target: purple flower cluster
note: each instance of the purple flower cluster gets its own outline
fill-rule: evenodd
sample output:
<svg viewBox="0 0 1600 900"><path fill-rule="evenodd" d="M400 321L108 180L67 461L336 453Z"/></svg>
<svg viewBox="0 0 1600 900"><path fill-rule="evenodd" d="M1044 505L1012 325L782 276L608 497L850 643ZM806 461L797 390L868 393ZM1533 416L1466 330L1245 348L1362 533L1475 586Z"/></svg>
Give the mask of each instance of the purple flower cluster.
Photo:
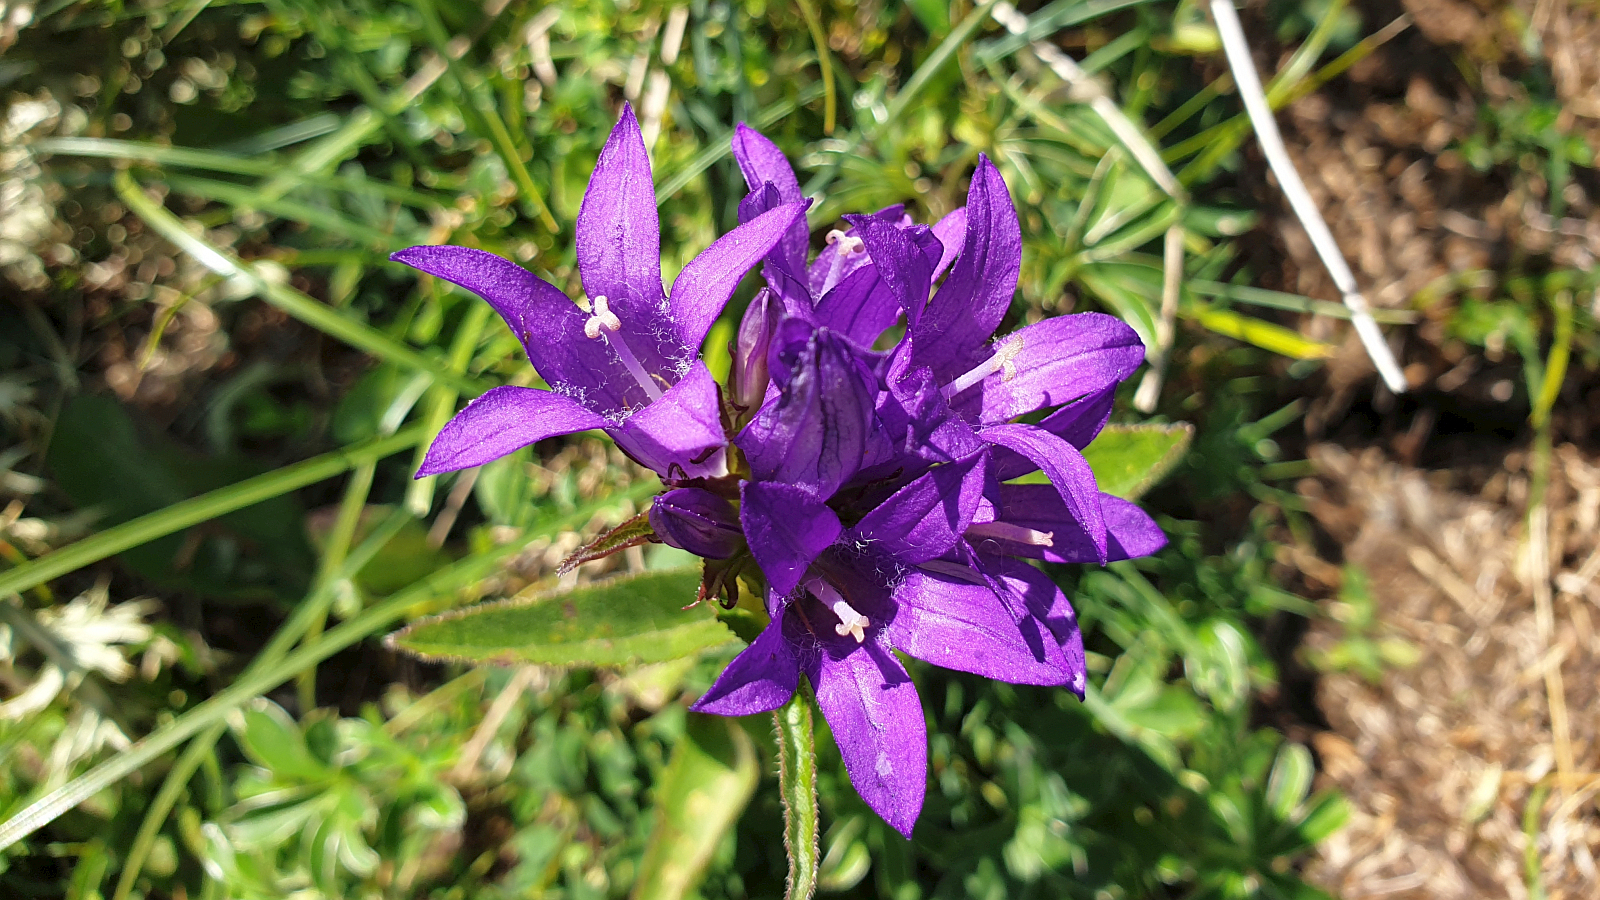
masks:
<svg viewBox="0 0 1600 900"><path fill-rule="evenodd" d="M812 260L799 182L782 152L753 129L738 127L732 149L751 191L739 207L740 224L688 264L666 293L660 280L659 229L648 157L632 111L626 108L598 160L576 223L578 262L587 299L578 303L511 262L467 247L416 247L393 258L474 291L492 304L516 333L550 391L501 386L473 401L439 433L418 475L478 466L543 438L600 428L667 485L648 514L656 539L704 557L711 592L733 591L740 575L763 584L769 623L693 708L731 716L770 711L788 702L806 675L859 795L892 826L908 836L922 805L926 781L926 728L919 697L895 651L933 664L1013 683L1085 688L1084 652L1074 613L1062 590L1027 560L1101 563L1149 554L1166 542L1157 525L1132 503L1100 492L1081 452L1109 418L1114 390L1144 359L1135 332L1113 317L1092 313L1054 317L994 338L1016 289L1022 248L1016 211L997 168L981 155L964 207L930 227L914 223L901 207L847 217ZM741 279L759 261L766 283L740 323L727 386L718 385L699 357L700 345ZM1014 482L1039 471L1039 484Z"/></svg>

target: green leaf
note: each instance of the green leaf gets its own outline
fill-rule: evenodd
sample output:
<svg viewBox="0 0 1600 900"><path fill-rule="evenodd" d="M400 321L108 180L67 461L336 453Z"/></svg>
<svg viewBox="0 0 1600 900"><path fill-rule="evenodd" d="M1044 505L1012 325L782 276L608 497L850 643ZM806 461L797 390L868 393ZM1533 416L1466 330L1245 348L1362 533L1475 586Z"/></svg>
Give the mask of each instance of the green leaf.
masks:
<svg viewBox="0 0 1600 900"><path fill-rule="evenodd" d="M724 717L689 713L685 736L678 742L654 800L655 822L632 896L635 900L677 900L690 894L700 880L712 856L753 795L760 773L752 740L739 725Z"/></svg>
<svg viewBox="0 0 1600 900"><path fill-rule="evenodd" d="M1168 425L1151 424L1137 425L1108 425L1084 451L1101 491L1130 500L1136 499L1164 478L1184 455L1193 435L1193 427L1185 422Z"/></svg>
<svg viewBox="0 0 1600 900"><path fill-rule="evenodd" d="M1311 799L1308 810L1298 826L1298 834L1308 845L1320 843L1344 827L1350 816L1351 811L1348 801L1340 794L1330 791L1320 793Z"/></svg>
<svg viewBox="0 0 1600 900"><path fill-rule="evenodd" d="M949 31L950 25L948 5L944 0L906 0L906 4L913 14L932 36L939 36Z"/></svg>
<svg viewBox="0 0 1600 900"><path fill-rule="evenodd" d="M239 455L195 453L150 428L143 428L121 404L106 396L78 395L64 403L46 459L61 488L77 506L97 509L105 526L121 525L139 517L155 514L201 492L224 488L261 474L259 466ZM167 534L121 552L121 561L141 575L168 589L187 590L215 599L258 600L300 592L313 561L302 533L303 514L292 495L268 497L249 507L228 512L202 531Z"/></svg>
<svg viewBox="0 0 1600 900"><path fill-rule="evenodd" d="M330 771L311 754L297 725L280 706L265 698L259 698L241 711L231 723L237 738L252 761L272 771L277 779L285 781L316 781L326 777Z"/></svg>
<svg viewBox="0 0 1600 900"><path fill-rule="evenodd" d="M1208 306L1196 301L1188 311L1204 328L1219 334L1252 344L1265 350L1294 359L1322 359L1331 356L1334 348L1328 344L1307 339L1297 332L1263 320L1239 314L1230 310Z"/></svg>
<svg viewBox="0 0 1600 900"><path fill-rule="evenodd" d="M1287 821L1307 796L1314 773L1314 764L1309 751L1303 745L1290 742L1282 747L1273 766L1266 789L1266 799L1268 807L1279 821Z"/></svg>
<svg viewBox="0 0 1600 900"><path fill-rule="evenodd" d="M420 621L390 636L390 645L424 657L495 663L527 663L570 666L614 666L660 662L688 656L730 641L734 637L718 620L709 604L683 608L695 599L700 577L698 570L689 568L619 578L552 593L529 590L507 601L482 605Z"/></svg>
<svg viewBox="0 0 1600 900"><path fill-rule="evenodd" d="M386 596L414 583L452 562L450 555L443 550L430 544L426 527L418 520L406 517L354 577L354 581L365 591L373 595ZM372 504L363 509L353 536L355 541L364 541L396 511L395 506ZM333 526L336 508L314 511L307 519L307 529L316 547L325 552L327 538Z"/></svg>

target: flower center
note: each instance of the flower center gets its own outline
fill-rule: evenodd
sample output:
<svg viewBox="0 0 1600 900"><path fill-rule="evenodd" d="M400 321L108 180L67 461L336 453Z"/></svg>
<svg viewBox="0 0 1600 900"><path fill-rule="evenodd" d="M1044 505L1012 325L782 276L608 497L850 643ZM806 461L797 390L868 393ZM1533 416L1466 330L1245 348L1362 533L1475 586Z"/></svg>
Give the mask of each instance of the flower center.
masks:
<svg viewBox="0 0 1600 900"><path fill-rule="evenodd" d="M1053 532L1044 532L1005 522L988 522L969 526L966 532L969 541L975 539L993 538L1032 546L1053 547Z"/></svg>
<svg viewBox="0 0 1600 900"><path fill-rule="evenodd" d="M584 325L584 334L591 340L604 339L622 364L640 385L652 401L659 399L663 393L655 381L646 371L633 353L620 333L622 326L620 318L610 309L608 297L602 295L594 297L590 306L584 308L591 313Z"/></svg>
<svg viewBox="0 0 1600 900"><path fill-rule="evenodd" d="M951 398L997 372L1002 372L1002 380L1008 382L1016 377L1017 371L1015 359L1023 349L1023 340L1014 337L995 349L994 353L986 360L955 379L941 388L941 392L946 399Z"/></svg>
<svg viewBox="0 0 1600 900"><path fill-rule="evenodd" d="M858 644L864 642L866 628L871 626L870 620L856 611L832 585L818 579L807 584L808 589L832 611L840 620L834 631L840 636L852 636Z"/></svg>

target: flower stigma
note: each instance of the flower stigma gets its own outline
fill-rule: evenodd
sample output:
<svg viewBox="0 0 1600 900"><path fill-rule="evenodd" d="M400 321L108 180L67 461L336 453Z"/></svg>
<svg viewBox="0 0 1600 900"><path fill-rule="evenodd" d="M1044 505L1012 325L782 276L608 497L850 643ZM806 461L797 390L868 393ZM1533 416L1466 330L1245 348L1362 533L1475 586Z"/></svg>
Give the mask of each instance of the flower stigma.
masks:
<svg viewBox="0 0 1600 900"><path fill-rule="evenodd" d="M842 255L849 256L866 250L864 240L838 229L833 229L826 234L825 242L830 245L837 244L839 251Z"/></svg>
<svg viewBox="0 0 1600 900"><path fill-rule="evenodd" d="M1054 547L1053 532L1044 532L1005 522L988 522L969 526L966 533L969 539L994 538L1032 546L1045 547Z"/></svg>
<svg viewBox="0 0 1600 900"><path fill-rule="evenodd" d="M590 306L584 308L592 313L584 324L584 333L590 339L605 339L606 343L616 354L620 362L641 386L652 401L659 399L664 394L640 363L620 334L622 323L620 319L610 308L608 298L602 294L594 297Z"/></svg>
<svg viewBox="0 0 1600 900"><path fill-rule="evenodd" d="M981 381L996 372L1002 372L1002 381L1008 382L1016 377L1017 371L1015 359L1023 349L1023 341L1019 338L1013 338L998 348L989 358L941 388L942 395L947 399L951 398Z"/></svg>
<svg viewBox="0 0 1600 900"><path fill-rule="evenodd" d="M807 588L834 612L841 622L835 626L836 635L853 637L858 644L863 643L865 637L864 630L871 625L870 620L854 609L832 585L820 580L813 580Z"/></svg>

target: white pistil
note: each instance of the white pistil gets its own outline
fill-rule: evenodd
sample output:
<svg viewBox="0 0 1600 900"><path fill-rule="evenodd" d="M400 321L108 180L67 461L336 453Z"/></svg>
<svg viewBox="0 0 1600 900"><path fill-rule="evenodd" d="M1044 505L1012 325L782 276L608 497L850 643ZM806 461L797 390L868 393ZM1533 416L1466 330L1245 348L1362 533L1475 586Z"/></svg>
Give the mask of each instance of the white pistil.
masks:
<svg viewBox="0 0 1600 900"><path fill-rule="evenodd" d="M861 238L850 235L840 229L833 229L828 232L825 238L825 242L830 245L838 244L838 250L841 256L849 256L865 251L865 243Z"/></svg>
<svg viewBox="0 0 1600 900"><path fill-rule="evenodd" d="M870 620L854 609L832 585L818 580L808 584L809 588L823 603L829 607L840 620L840 624L835 626L836 633L840 636L852 636L859 644L864 642L866 628L871 626Z"/></svg>
<svg viewBox="0 0 1600 900"><path fill-rule="evenodd" d="M1005 522L989 522L970 526L966 532L968 539L978 539L993 538L1032 546L1053 547L1053 532L1044 532Z"/></svg>
<svg viewBox="0 0 1600 900"><path fill-rule="evenodd" d="M618 359L644 390L652 401L659 399L664 393L643 367L620 334L622 323L619 317L610 310L608 298L601 294L593 298L590 317L584 323L584 334L591 339L605 339L606 343L616 354Z"/></svg>
<svg viewBox="0 0 1600 900"><path fill-rule="evenodd" d="M997 347L994 353L986 360L941 388L942 395L948 399L975 385L996 372L1002 372L1002 381L1008 382L1015 378L1017 374L1015 359L1023 349L1023 341L1019 338L1014 337Z"/></svg>
<svg viewBox="0 0 1600 900"><path fill-rule="evenodd" d="M620 331L622 324L619 318L610 311L608 298L602 295L593 298L591 310L593 314L585 321L584 329L586 336L591 339L597 339L601 337L602 329L613 333Z"/></svg>

